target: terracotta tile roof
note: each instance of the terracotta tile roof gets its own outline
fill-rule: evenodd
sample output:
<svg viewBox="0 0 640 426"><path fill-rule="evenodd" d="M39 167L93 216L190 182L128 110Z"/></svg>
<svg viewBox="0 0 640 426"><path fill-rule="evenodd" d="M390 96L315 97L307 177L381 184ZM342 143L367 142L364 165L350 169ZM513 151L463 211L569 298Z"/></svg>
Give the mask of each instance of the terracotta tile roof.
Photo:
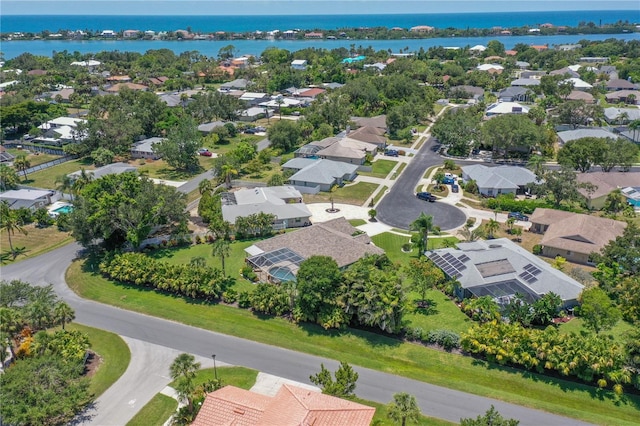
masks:
<svg viewBox="0 0 640 426"><path fill-rule="evenodd" d="M226 386L216 391L208 394L192 426L215 426L222 425L245 426L251 426L260 424L259 421L265 410L272 401L270 397L242 389L232 386Z"/></svg>
<svg viewBox="0 0 640 426"><path fill-rule="evenodd" d="M318 88L311 88L307 90L299 91L299 96L306 97L310 97L314 98L320 94L324 93L327 91L326 90Z"/></svg>
<svg viewBox="0 0 640 426"><path fill-rule="evenodd" d="M217 391L208 394L201 409L192 425L197 426L217 426L221 425L248 426L369 426L375 413L375 408L371 407L290 385L284 383L274 398L230 386L227 386Z"/></svg>
<svg viewBox="0 0 640 426"><path fill-rule="evenodd" d="M530 218L531 222L549 225L541 241L541 245L575 252L588 254L592 252L599 252L607 244L623 233L627 223L606 218L547 209L538 208Z"/></svg>

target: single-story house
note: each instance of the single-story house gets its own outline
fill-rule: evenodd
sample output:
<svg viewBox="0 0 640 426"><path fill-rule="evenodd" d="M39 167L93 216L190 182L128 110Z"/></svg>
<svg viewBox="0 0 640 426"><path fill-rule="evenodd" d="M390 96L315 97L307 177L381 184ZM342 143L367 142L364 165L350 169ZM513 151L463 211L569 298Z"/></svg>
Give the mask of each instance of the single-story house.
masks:
<svg viewBox="0 0 640 426"><path fill-rule="evenodd" d="M605 98L607 102L612 103L619 103L619 102L631 104L640 104L640 90L619 90L605 94Z"/></svg>
<svg viewBox="0 0 640 426"><path fill-rule="evenodd" d="M198 90L186 90L182 91L178 91L169 93L161 93L157 95L167 106L172 107L179 106L184 107L193 101L192 96L202 92ZM185 98L183 95L186 95L186 100Z"/></svg>
<svg viewBox="0 0 640 426"><path fill-rule="evenodd" d="M602 74L608 76L609 80L615 80L619 78L618 70L617 70L616 66L610 65L601 65L598 70L597 74Z"/></svg>
<svg viewBox="0 0 640 426"><path fill-rule="evenodd" d="M252 107L242 111L239 120L245 122L252 122L257 120L261 118L269 117L273 116L273 110L265 108L259 107Z"/></svg>
<svg viewBox="0 0 640 426"><path fill-rule="evenodd" d="M469 47L469 51L473 53L481 53L485 51L488 48L482 45L476 45L470 48Z"/></svg>
<svg viewBox="0 0 640 426"><path fill-rule="evenodd" d="M499 102L490 105L487 109L485 113L487 117L504 114L527 114L530 108L519 103L515 102Z"/></svg>
<svg viewBox="0 0 640 426"><path fill-rule="evenodd" d="M378 146L373 144L345 137L326 147L316 153L319 158L359 165L363 165L365 162L368 154L372 156L376 155Z"/></svg>
<svg viewBox="0 0 640 426"><path fill-rule="evenodd" d="M560 296L565 307L575 306L584 286L578 282L505 237L492 240L482 240L458 244L458 248L444 248L426 252L427 256L450 278L456 279L461 285L455 290L459 298L490 296L499 304L504 306L517 294L522 295L528 303L532 303L551 291Z"/></svg>
<svg viewBox="0 0 640 426"><path fill-rule="evenodd" d="M34 139L35 142L51 145L55 145L59 146L70 143L82 140L85 136L78 131L77 128L80 124L86 123L86 120L80 118L68 117L59 117L42 124L38 127L42 132L42 134Z"/></svg>
<svg viewBox="0 0 640 426"><path fill-rule="evenodd" d="M504 69L505 68L501 65L497 64L481 64L476 67L477 70L497 73L501 73Z"/></svg>
<svg viewBox="0 0 640 426"><path fill-rule="evenodd" d="M334 185L340 186L349 181L353 181L357 175L358 165L324 159L295 158L282 165L283 171L296 171L289 179L289 183L304 192L314 192L308 189L315 189L316 191L330 191Z"/></svg>
<svg viewBox="0 0 640 426"><path fill-rule="evenodd" d="M569 83L573 85L573 89L575 90L582 91L588 91L592 89L593 87L592 85L579 78L573 77L562 81L561 83Z"/></svg>
<svg viewBox="0 0 640 426"><path fill-rule="evenodd" d="M291 63L291 68L297 70L306 70L307 66L307 60L301 59L297 60L293 60Z"/></svg>
<svg viewBox="0 0 640 426"><path fill-rule="evenodd" d="M240 100L245 102L247 106L256 106L261 103L269 101L272 98L266 93L250 92L246 92L240 96Z"/></svg>
<svg viewBox="0 0 640 426"><path fill-rule="evenodd" d="M616 139L619 137L611 132L605 129L601 128L593 127L595 128L581 128L573 130L561 131L557 133L560 144L564 144L570 141L587 137L604 138L609 138Z"/></svg>
<svg viewBox="0 0 640 426"><path fill-rule="evenodd" d="M264 281L285 281L295 279L300 263L309 257L317 255L328 256L334 259L340 268L345 268L367 255L374 254L384 254L384 250L371 243L371 239L365 233L359 233L343 216L329 221L319 223L257 242L245 250L249 256L245 261L259 272Z"/></svg>
<svg viewBox="0 0 640 426"><path fill-rule="evenodd" d="M254 392L228 385L222 388L207 394L201 408L191 426L231 425L244 426L279 425L303 425L326 426L342 425L357 426L369 426L375 413L375 408L321 393L316 390L289 384L283 384L274 396Z"/></svg>
<svg viewBox="0 0 640 426"><path fill-rule="evenodd" d="M583 101L588 104L592 104L595 103L595 99L593 95L587 92L575 90L572 90L568 96L567 96L566 100L569 100L574 101L579 100Z"/></svg>
<svg viewBox="0 0 640 426"><path fill-rule="evenodd" d="M46 206L57 200L55 197L55 191L26 188L24 189L10 190L0 193L0 202L5 200L9 205L10 209L28 208L29 210L33 211Z"/></svg>
<svg viewBox="0 0 640 426"><path fill-rule="evenodd" d="M525 102L530 101L537 96L525 87L512 86L501 90L498 94L498 98L499 102Z"/></svg>
<svg viewBox="0 0 640 426"><path fill-rule="evenodd" d="M126 83L120 83L114 84L107 88L106 87L106 92L111 93L118 93L121 89L126 87L127 88L134 91L147 91L148 87L144 85L135 83L128 82Z"/></svg>
<svg viewBox="0 0 640 426"><path fill-rule="evenodd" d="M267 101L259 103L259 106L264 108L265 107L271 108L277 111L282 107L294 107L305 106L309 104L301 99L296 99L288 97L284 97L277 95L278 96L273 96Z"/></svg>
<svg viewBox="0 0 640 426"><path fill-rule="evenodd" d="M224 126L226 122L220 121L216 121L212 122L206 123L198 125L198 131L199 131L204 134L208 134L212 132L215 128Z"/></svg>
<svg viewBox="0 0 640 426"><path fill-rule="evenodd" d="M305 98L314 99L320 95L326 93L326 90L321 88L305 88L307 89L302 89L298 91L298 96Z"/></svg>
<svg viewBox="0 0 640 426"><path fill-rule="evenodd" d="M590 253L599 252L611 241L623 234L627 224L623 222L601 217L543 208L537 208L530 217L531 225L530 231L544 234L540 244L542 248L542 255L553 258L560 256L572 262L584 264L590 264Z"/></svg>
<svg viewBox="0 0 640 426"><path fill-rule="evenodd" d="M354 123L356 127L375 127L386 130L387 128L386 119L386 115L380 115L372 117L351 117L350 121Z"/></svg>
<svg viewBox="0 0 640 426"><path fill-rule="evenodd" d="M528 186L534 183L537 179L535 174L531 171L523 167L511 166L506 165L495 167L490 167L479 164L476 164L462 167L462 177L465 182L474 180L478 186L479 191L482 195L489 196L493 196L510 193L517 194L523 194L528 191Z"/></svg>
<svg viewBox="0 0 640 426"><path fill-rule="evenodd" d="M529 68L531 64L529 62L523 61L516 61L515 65L520 69L525 69ZM539 85L539 82L538 83Z"/></svg>
<svg viewBox="0 0 640 426"><path fill-rule="evenodd" d="M246 90L250 83L248 80L244 79L237 79L230 82L224 83L220 86L219 90L222 92L227 92L233 90Z"/></svg>
<svg viewBox="0 0 640 426"><path fill-rule="evenodd" d="M378 127L367 126L363 126L355 130L348 131L346 136L350 139L356 140L367 143L374 144L380 149L384 149L387 144L387 139L385 135L385 130Z"/></svg>
<svg viewBox="0 0 640 426"><path fill-rule="evenodd" d="M59 100L64 103L69 103L70 101L70 96L75 93L75 89L71 88L62 88L62 89L49 92L49 97L55 101L57 102Z"/></svg>
<svg viewBox="0 0 640 426"><path fill-rule="evenodd" d="M638 86L625 79L609 79L605 84L605 89L610 92L612 91L629 90L638 90Z"/></svg>
<svg viewBox="0 0 640 426"><path fill-rule="evenodd" d="M484 88L468 85L461 85L459 86L454 86L449 88L447 93L450 98L459 99L474 99L480 101L484 98Z"/></svg>
<svg viewBox="0 0 640 426"><path fill-rule="evenodd" d="M632 187L631 186L622 189L621 191L627 200L628 204L632 206L636 211L640 210L640 186Z"/></svg>
<svg viewBox="0 0 640 426"><path fill-rule="evenodd" d="M559 75L563 76L568 75L573 78L579 78L580 76L578 72L568 67L565 67L560 69L549 72L549 75Z"/></svg>
<svg viewBox="0 0 640 426"><path fill-rule="evenodd" d="M222 214L225 221L235 224L237 217L244 217L261 212L277 216L273 223L274 229L284 229L300 227L310 225L310 218L312 214L302 200L302 194L292 186L278 186L276 187L260 187L249 189L242 189L234 192L222 194Z"/></svg>
<svg viewBox="0 0 640 426"><path fill-rule="evenodd" d="M615 107L609 107L604 109L604 113L605 119L609 124L626 124L633 121L640 119L640 108L636 107L627 107L623 108Z"/></svg>
<svg viewBox="0 0 640 426"><path fill-rule="evenodd" d="M538 86L541 84L541 80L537 78L525 78L521 77L511 82L511 86L516 87L525 87Z"/></svg>
<svg viewBox="0 0 640 426"><path fill-rule="evenodd" d="M612 191L630 186L640 186L640 172L628 172L624 173L610 172L590 172L588 173L577 173L577 181L580 183L591 183L597 187L592 193L588 193L585 189L579 189L579 191L585 198L589 207L593 209L603 209L607 197Z"/></svg>
<svg viewBox="0 0 640 426"><path fill-rule="evenodd" d="M160 154L154 151L153 146L156 143L162 142L163 138L157 137L152 137L134 143L131 147L130 152L132 158L137 159L147 159L156 160L161 158Z"/></svg>
<svg viewBox="0 0 640 426"><path fill-rule="evenodd" d="M117 162L100 167L93 170L85 170L85 173L89 175L94 179L98 179L107 175L114 174L119 174L127 172L136 172L137 168L128 164L124 163ZM73 180L74 180L80 177L82 173L82 169L67 175Z"/></svg>
<svg viewBox="0 0 640 426"><path fill-rule="evenodd" d="M520 74L520 78L529 80L530 79L534 79L539 80L543 76L547 74L545 71L525 70L523 70Z"/></svg>

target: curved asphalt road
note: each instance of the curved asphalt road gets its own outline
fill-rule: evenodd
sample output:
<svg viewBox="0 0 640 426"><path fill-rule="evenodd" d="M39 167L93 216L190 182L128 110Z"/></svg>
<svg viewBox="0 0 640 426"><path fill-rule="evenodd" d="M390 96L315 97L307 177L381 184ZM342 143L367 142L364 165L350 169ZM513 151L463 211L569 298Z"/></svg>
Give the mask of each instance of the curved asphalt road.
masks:
<svg viewBox="0 0 640 426"><path fill-rule="evenodd" d="M65 272L81 246L73 243L42 255L0 268L2 280L21 279L39 285L53 284L57 293L75 309L77 322L133 338L209 358L214 353L221 362L250 367L260 371L301 382L308 383L309 376L318 370L320 363L324 363L332 371L338 367L338 362L239 338L216 333L82 299L68 288L64 280ZM390 401L394 393L405 392L415 395L422 411L427 415L458 422L460 418L474 417L485 412L492 404L506 417L519 419L522 426L557 425L583 425L587 423L487 398L461 392L377 371L356 367L359 374L357 393L359 397L383 403Z"/></svg>
<svg viewBox="0 0 640 426"><path fill-rule="evenodd" d="M433 216L433 225L437 226L444 230L456 228L464 224L467 218L463 212L454 206L436 201L432 203L416 198L415 193L416 187L429 167L442 164L443 160L437 153L437 141L430 136L425 142L399 177L387 195L383 197L380 203L376 208L377 212L377 219L385 224L402 229L409 229L411 223L423 212Z"/></svg>

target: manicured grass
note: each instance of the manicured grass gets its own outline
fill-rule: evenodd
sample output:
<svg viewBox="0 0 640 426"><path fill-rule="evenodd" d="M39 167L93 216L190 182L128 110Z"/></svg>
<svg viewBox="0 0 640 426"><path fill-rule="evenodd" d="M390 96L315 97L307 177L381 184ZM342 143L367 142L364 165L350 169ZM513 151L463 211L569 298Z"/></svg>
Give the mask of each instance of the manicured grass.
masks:
<svg viewBox="0 0 640 426"><path fill-rule="evenodd" d="M161 426L177 411L178 403L174 398L158 393L127 423L127 426Z"/></svg>
<svg viewBox="0 0 640 426"><path fill-rule="evenodd" d="M331 196L335 203L340 203L356 205L362 205L368 199L378 186L377 184L366 182L357 182L359 183L349 185L339 188L332 192L323 192L316 194L304 194L303 196L305 203L309 204L314 203L329 203Z"/></svg>
<svg viewBox="0 0 640 426"><path fill-rule="evenodd" d="M403 318L407 322L409 327L420 327L426 332L433 330L444 329L453 331L459 334L467 331L474 324L458 307L455 303L444 294L437 290L431 290L426 293L426 298L429 302L429 307L424 309L418 309L415 302L421 298L417 292L410 292L407 296L407 309Z"/></svg>
<svg viewBox="0 0 640 426"><path fill-rule="evenodd" d="M60 232L55 225L44 228L37 228L34 224L30 224L23 227L27 232L27 236L16 231L11 237L14 248L24 248L14 261L12 258L7 232L4 231L0 232L0 245L2 253L0 257L1 264L6 264L20 261L25 259L34 257L74 241L69 232Z"/></svg>
<svg viewBox="0 0 640 426"><path fill-rule="evenodd" d="M232 385L244 389L249 390L256 382L258 371L244 367L232 366L234 367L217 367L217 375L224 385ZM197 385L203 384L215 378L215 373L213 368L208 368L206 369L200 369L196 374L194 381ZM175 380L168 385L173 387L177 384Z"/></svg>
<svg viewBox="0 0 640 426"><path fill-rule="evenodd" d="M212 256L212 245L208 243L201 244L183 247L159 249L148 254L154 258L166 261L172 264L188 264L193 257L203 257L209 266L221 269L222 266L220 258ZM240 276L240 270L245 264L244 260L246 256L244 249L252 245L256 240L248 240L246 241L236 241L230 244L230 254L225 260L225 269L227 274L236 279L236 283L234 287L237 291L252 290L254 285Z"/></svg>
<svg viewBox="0 0 640 426"><path fill-rule="evenodd" d="M35 152L13 148L7 150L11 155L17 156L25 154L27 155L27 159L30 163L30 168L40 164L53 160L60 158L60 156L56 155L46 154L35 151ZM19 173L22 178L23 174Z"/></svg>
<svg viewBox="0 0 640 426"><path fill-rule="evenodd" d="M67 282L80 296L119 307L184 323L198 327L349 363L480 395L489 395L494 398L600 424L632 425L636 423L639 413L640 397L632 394L617 399L611 392L580 384L488 363L469 357L447 353L360 330L325 330L313 324L294 324L282 318L257 317L248 311L221 305L212 305L184 298L169 296L146 289L109 282L98 274L82 271L83 261L75 261L67 272Z"/></svg>
<svg viewBox="0 0 640 426"><path fill-rule="evenodd" d="M129 365L131 354L128 346L119 336L113 333L79 324L73 323L67 325L67 330L78 330L89 335L92 350L101 357L102 361L97 370L91 379L89 390L96 397L100 396L105 391L123 375Z"/></svg>
<svg viewBox="0 0 640 426"><path fill-rule="evenodd" d="M387 186L383 186L378 192L373 199L373 201L374 207L386 193L388 191L388 187Z"/></svg>
<svg viewBox="0 0 640 426"><path fill-rule="evenodd" d="M163 160L153 160L145 159L143 160L130 160L128 163L133 166L137 167L139 173L146 173L151 178L162 179L174 181L186 181L205 171L204 167L199 170L192 172L179 171L170 166ZM206 158L198 156L198 158Z"/></svg>
<svg viewBox="0 0 640 426"><path fill-rule="evenodd" d="M392 180L395 180L403 171L407 164L408 163L401 163L397 170L396 171L391 177Z"/></svg>
<svg viewBox="0 0 640 426"><path fill-rule="evenodd" d="M609 334L614 336L615 340L619 342L624 342L625 334L630 331L635 327L628 322L620 320L611 330L602 331L601 334ZM584 321L580 318L575 318L570 321L559 326L559 330L566 333L573 332L578 334L582 331L588 331L584 326Z"/></svg>
<svg viewBox="0 0 640 426"><path fill-rule="evenodd" d="M352 400L364 405L376 408L375 414L372 421L372 425L381 426L395 426L399 424L391 420L388 416L388 409L386 404L383 404L358 398L352 398ZM445 420L425 416L421 416L417 423L411 422L407 424L416 424L420 426L444 426L453 425L456 423L451 423ZM356 392L357 394L357 387Z"/></svg>
<svg viewBox="0 0 640 426"><path fill-rule="evenodd" d="M348 220L348 221L351 225L355 227L366 224L367 222L366 220L362 219L350 219L352 220Z"/></svg>
<svg viewBox="0 0 640 426"><path fill-rule="evenodd" d="M417 250L414 246L410 253L404 253L401 249L403 244L410 242L410 236L404 236L393 233L386 232L373 236L372 241L379 247L383 248L390 259L395 262L396 261L406 265L408 264L411 258L417 258ZM428 239L428 249L436 249L444 246L446 240L453 242L458 242L458 238L452 237L438 238L432 237Z"/></svg>
<svg viewBox="0 0 640 426"><path fill-rule="evenodd" d="M40 188L54 189L58 186L55 182L60 176L75 172L83 168L87 170L91 170L95 169L90 159L86 158L83 159L73 160L36 172L29 174L27 180L20 183Z"/></svg>
<svg viewBox="0 0 640 426"><path fill-rule="evenodd" d="M372 163L372 172L358 172L362 175L376 177L381 178L385 178L398 163L395 161L384 159L380 159Z"/></svg>

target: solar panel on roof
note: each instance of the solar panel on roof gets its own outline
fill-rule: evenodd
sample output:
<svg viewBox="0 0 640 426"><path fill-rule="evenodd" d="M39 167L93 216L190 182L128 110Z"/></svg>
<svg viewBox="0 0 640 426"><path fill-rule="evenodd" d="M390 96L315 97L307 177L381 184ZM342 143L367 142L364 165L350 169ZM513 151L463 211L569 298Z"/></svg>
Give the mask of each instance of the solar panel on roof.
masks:
<svg viewBox="0 0 640 426"><path fill-rule="evenodd" d="M458 258L461 262L465 262L471 259L465 254L464 254Z"/></svg>
<svg viewBox="0 0 640 426"><path fill-rule="evenodd" d="M449 253L445 253L443 256L445 259L450 261L455 258L454 257L454 256Z"/></svg>
<svg viewBox="0 0 640 426"><path fill-rule="evenodd" d="M534 269L530 270L530 273L534 274L532 275L537 275L543 272L539 269L534 267Z"/></svg>
<svg viewBox="0 0 640 426"><path fill-rule="evenodd" d="M533 283L537 281L537 278L535 276L531 275L530 275L528 279L524 279L530 284Z"/></svg>

